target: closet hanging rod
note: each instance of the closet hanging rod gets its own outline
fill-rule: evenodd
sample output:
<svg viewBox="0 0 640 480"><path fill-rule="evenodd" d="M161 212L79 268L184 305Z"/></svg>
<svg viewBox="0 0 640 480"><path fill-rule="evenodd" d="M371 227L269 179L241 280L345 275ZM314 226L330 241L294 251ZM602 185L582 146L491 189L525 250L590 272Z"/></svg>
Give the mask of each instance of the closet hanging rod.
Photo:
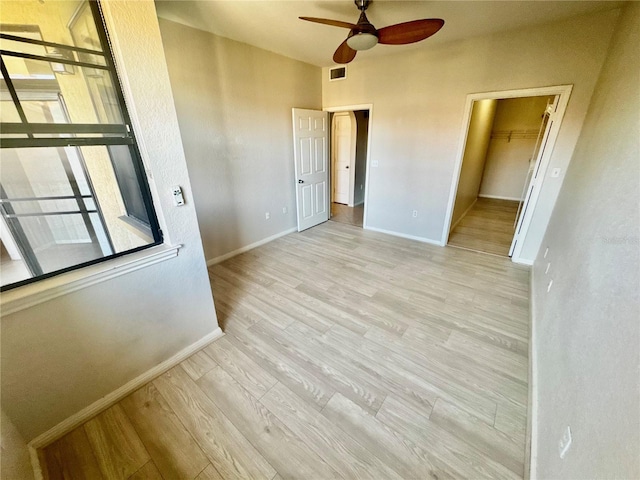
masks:
<svg viewBox="0 0 640 480"><path fill-rule="evenodd" d="M538 130L496 130L492 132L490 138L493 139L505 139L509 142L513 139L533 139L535 140L538 136Z"/></svg>

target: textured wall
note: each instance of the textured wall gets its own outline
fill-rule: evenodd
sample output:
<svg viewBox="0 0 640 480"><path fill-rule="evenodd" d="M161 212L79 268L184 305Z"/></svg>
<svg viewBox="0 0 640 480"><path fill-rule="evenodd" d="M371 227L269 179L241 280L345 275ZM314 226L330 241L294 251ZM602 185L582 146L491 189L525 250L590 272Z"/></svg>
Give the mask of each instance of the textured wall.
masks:
<svg viewBox="0 0 640 480"><path fill-rule="evenodd" d="M292 107L321 109L321 91L320 68L186 26L160 19L162 35L189 172L192 182L206 258L212 259L296 226L295 189L291 111ZM265 212L270 212L270 219L265 218Z"/></svg>
<svg viewBox="0 0 640 480"><path fill-rule="evenodd" d="M151 0L132 2L104 1L107 25L116 54L125 92L146 167L153 177L152 188L167 244L184 244L177 257L66 295L28 309L2 317L2 407L27 442L218 328L199 234L195 209L180 137L154 5ZM171 185L182 185L188 204L175 209L170 193ZM62 276L44 282L59 283Z"/></svg>
<svg viewBox="0 0 640 480"><path fill-rule="evenodd" d="M25 441L3 410L0 414L0 477L4 479L16 479L27 480L33 478L33 472L30 460L29 452Z"/></svg>
<svg viewBox="0 0 640 480"><path fill-rule="evenodd" d="M538 258L534 266L533 294L536 376L538 414L534 429L533 465L539 478L612 478L637 479L640 475L640 228L640 3L631 2L624 11L591 103L587 117ZM558 442L566 425L572 427L573 443L564 460L559 458ZM547 258L542 258L546 246L550 249ZM553 284L549 294L546 287L551 279ZM544 274L550 261L549 273Z"/></svg>
<svg viewBox="0 0 640 480"><path fill-rule="evenodd" d="M347 80L329 83L327 68L323 78L323 103L326 107L370 103L374 105L371 127L371 161L380 165L370 171L367 209L369 226L438 241L442 238L450 192L462 129L466 95L474 93L568 84L575 84L549 167L561 167L563 172L572 154L611 36L618 11L609 11L556 23L439 45L424 42L419 50L403 53L401 47L387 47L396 49L395 54L370 60L362 59L350 64ZM547 178L532 226L533 231L539 233L524 244L523 257L533 261L562 181L562 177ZM419 210L418 218L412 218L412 210Z"/></svg>

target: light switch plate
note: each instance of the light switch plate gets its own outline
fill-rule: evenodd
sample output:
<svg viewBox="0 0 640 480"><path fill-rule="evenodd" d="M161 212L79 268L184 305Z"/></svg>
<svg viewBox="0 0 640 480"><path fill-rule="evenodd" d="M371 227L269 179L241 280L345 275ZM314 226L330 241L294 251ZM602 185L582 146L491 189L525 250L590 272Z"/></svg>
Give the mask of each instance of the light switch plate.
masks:
<svg viewBox="0 0 640 480"><path fill-rule="evenodd" d="M172 187L172 193L175 207L176 206L183 206L185 203L183 194L182 190L180 186L176 186Z"/></svg>

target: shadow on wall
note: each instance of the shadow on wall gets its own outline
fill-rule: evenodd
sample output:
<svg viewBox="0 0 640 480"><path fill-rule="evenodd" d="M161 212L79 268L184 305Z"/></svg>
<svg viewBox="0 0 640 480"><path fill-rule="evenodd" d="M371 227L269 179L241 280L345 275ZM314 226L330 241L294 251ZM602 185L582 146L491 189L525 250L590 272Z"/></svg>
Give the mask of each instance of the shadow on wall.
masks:
<svg viewBox="0 0 640 480"><path fill-rule="evenodd" d="M29 479L33 478L33 471L31 465L29 452L26 443L4 411L2 411L0 422L0 477L6 479Z"/></svg>

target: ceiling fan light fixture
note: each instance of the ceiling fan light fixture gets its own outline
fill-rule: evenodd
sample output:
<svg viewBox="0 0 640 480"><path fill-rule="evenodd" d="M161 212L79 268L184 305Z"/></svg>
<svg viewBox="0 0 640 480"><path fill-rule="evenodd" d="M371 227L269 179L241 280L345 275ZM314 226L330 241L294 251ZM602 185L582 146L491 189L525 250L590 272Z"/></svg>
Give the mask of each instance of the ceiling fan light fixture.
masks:
<svg viewBox="0 0 640 480"><path fill-rule="evenodd" d="M354 50L367 50L373 48L378 42L378 37L372 33L361 32L353 35L347 39L348 46Z"/></svg>

